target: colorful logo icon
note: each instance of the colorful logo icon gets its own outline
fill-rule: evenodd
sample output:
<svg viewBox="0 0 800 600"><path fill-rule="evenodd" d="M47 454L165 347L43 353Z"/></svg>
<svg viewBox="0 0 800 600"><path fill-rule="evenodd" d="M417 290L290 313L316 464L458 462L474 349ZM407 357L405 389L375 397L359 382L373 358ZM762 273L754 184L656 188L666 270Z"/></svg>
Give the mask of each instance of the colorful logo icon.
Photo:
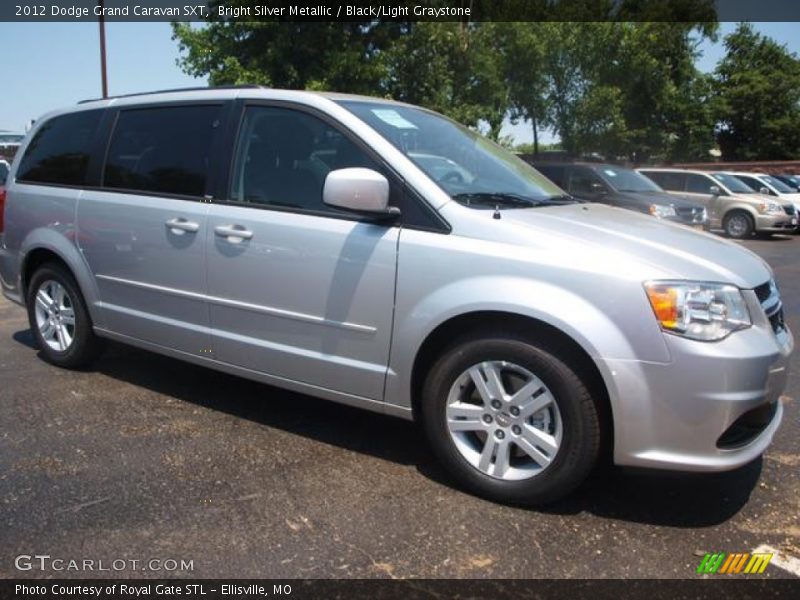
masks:
<svg viewBox="0 0 800 600"><path fill-rule="evenodd" d="M706 553L697 569L697 574L759 574L763 573L773 557L772 553L728 553L720 552L718 553Z"/></svg>

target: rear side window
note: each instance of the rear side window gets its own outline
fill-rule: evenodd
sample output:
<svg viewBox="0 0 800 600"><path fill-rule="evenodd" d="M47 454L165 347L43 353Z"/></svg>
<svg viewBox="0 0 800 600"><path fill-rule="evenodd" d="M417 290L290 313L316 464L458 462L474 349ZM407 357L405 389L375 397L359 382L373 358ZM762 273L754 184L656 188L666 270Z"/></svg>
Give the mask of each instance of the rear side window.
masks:
<svg viewBox="0 0 800 600"><path fill-rule="evenodd" d="M0 162L0 186L5 185L9 170L5 162Z"/></svg>
<svg viewBox="0 0 800 600"><path fill-rule="evenodd" d="M684 191L685 176L681 173L652 171L645 171L641 173L660 186L665 190L670 191Z"/></svg>
<svg viewBox="0 0 800 600"><path fill-rule="evenodd" d="M221 105L194 105L127 110L120 112L111 140L104 171L103 187L157 193L199 197L205 193L215 130L220 126Z"/></svg>
<svg viewBox="0 0 800 600"><path fill-rule="evenodd" d="M41 126L28 146L18 170L17 179L23 182L65 185L84 185L90 157L92 142L103 112L101 109L67 114L53 118Z"/></svg>

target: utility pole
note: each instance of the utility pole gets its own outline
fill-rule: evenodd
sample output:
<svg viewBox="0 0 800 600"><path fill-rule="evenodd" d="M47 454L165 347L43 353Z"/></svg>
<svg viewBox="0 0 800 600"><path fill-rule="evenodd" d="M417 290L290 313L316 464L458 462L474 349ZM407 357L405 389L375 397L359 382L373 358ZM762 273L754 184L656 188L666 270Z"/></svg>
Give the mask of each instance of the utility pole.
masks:
<svg viewBox="0 0 800 600"><path fill-rule="evenodd" d="M100 42L101 64L102 98L108 98L108 93L107 68L106 59L105 25L104 10L104 0L98 0L100 10L99 23L99 36Z"/></svg>

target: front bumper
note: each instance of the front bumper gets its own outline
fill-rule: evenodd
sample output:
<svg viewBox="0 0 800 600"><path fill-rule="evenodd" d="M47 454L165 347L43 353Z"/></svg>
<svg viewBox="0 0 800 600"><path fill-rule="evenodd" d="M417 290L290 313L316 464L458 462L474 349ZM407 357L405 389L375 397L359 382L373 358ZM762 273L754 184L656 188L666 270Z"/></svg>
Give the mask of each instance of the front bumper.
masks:
<svg viewBox="0 0 800 600"><path fill-rule="evenodd" d="M779 400L787 381L789 359L794 347L793 335L787 329L775 334L752 291L745 291L754 323L751 328L736 332L720 342L704 343L664 334L672 360L669 364L624 360L603 360L598 363L609 386L614 422L614 458L616 464L687 471L722 471L736 468L755 459L767 449L782 419L783 408Z"/></svg>
<svg viewBox="0 0 800 600"><path fill-rule="evenodd" d="M798 228L797 215L792 215L782 214L780 215L758 215L755 222L756 231L761 232L769 233L790 232Z"/></svg>
<svg viewBox="0 0 800 600"><path fill-rule="evenodd" d="M710 232L711 226L710 219L705 219L689 217L684 217L679 215L674 217L665 217L663 220L683 225L688 227Z"/></svg>

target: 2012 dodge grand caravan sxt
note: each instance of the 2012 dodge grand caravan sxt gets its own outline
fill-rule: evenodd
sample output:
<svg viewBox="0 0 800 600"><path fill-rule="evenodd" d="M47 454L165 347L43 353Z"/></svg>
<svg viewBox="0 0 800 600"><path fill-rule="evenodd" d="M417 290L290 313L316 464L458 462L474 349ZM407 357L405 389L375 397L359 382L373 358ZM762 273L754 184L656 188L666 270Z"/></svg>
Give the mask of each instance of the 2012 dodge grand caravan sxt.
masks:
<svg viewBox="0 0 800 600"><path fill-rule="evenodd" d="M767 448L783 416L780 401L794 340L785 325L778 290L769 267L751 252L713 236L612 207L575 202L531 167L482 137L431 111L389 101L343 95L247 88L159 93L84 103L41 119L23 144L8 178L0 266L4 295L27 307L31 325L46 360L63 367L82 366L98 352L100 338L109 338L314 396L421 421L436 455L467 489L496 500L523 503L548 503L578 486L606 446L617 464L698 471L727 470L752 460Z"/></svg>

